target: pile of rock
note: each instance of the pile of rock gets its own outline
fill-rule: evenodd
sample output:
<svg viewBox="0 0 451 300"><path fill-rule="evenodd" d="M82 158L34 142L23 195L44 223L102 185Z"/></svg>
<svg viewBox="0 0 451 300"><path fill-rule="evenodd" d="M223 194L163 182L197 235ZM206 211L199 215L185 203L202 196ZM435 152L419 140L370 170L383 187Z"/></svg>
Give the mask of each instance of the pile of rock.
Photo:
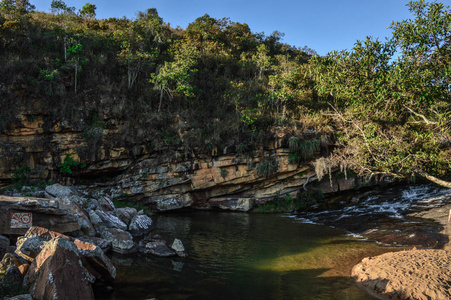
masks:
<svg viewBox="0 0 451 300"><path fill-rule="evenodd" d="M14 285L26 287L34 299L93 299L92 283L99 281L108 284L114 280L117 271L104 252L111 251L122 254L141 253L165 257L172 256L188 256L181 241L176 238L170 247L159 235L150 234L155 225L151 218L143 212L130 207L116 208L111 200L106 197L93 198L71 188L55 184L46 188L45 193L47 199L30 198L18 199L16 204L11 197L0 196L0 214L8 217L11 213L8 209L32 212L40 217L33 220L33 225L52 224L56 220L65 219L65 226L55 226L59 228L67 228L69 232L61 233L37 226L30 227L24 235L18 238L15 247L11 246L8 238L0 235L0 255L3 259L0 264L0 286ZM45 221L46 211L51 218Z"/></svg>

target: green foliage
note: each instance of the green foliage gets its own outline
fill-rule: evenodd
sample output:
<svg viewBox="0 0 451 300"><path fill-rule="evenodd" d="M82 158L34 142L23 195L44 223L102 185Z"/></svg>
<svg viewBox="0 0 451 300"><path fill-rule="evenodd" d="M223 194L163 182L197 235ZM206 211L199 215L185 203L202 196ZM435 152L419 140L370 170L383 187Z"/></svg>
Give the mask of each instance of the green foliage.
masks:
<svg viewBox="0 0 451 300"><path fill-rule="evenodd" d="M80 163L73 158L71 154L67 153L65 155L64 162L60 163L58 163L59 170L61 174L66 175L72 175L74 171L78 168L82 168L86 167L86 164L82 163Z"/></svg>
<svg viewBox="0 0 451 300"><path fill-rule="evenodd" d="M27 165L18 168L12 172L12 174L11 179L16 189L20 191L21 187L29 184L29 180L31 168Z"/></svg>
<svg viewBox="0 0 451 300"><path fill-rule="evenodd" d="M292 137L289 141L289 148L292 153L289 158L289 163L293 164L298 163L302 160L306 161L314 156L316 152L320 150L321 146L321 141L316 139L308 140L302 139L298 137Z"/></svg>
<svg viewBox="0 0 451 300"><path fill-rule="evenodd" d="M120 208L127 207L135 208L138 212L139 211L143 210L147 215L151 215L152 211L146 206L134 201L126 200L131 196L127 194L121 194L121 195L117 197L112 200L116 208Z"/></svg>
<svg viewBox="0 0 451 300"><path fill-rule="evenodd" d="M310 62L310 69L319 95L334 101L329 113L337 129L336 135L339 145L329 159L329 169L339 166L349 167L361 175L388 174L392 176L409 178L415 170L425 170L437 176L442 176L450 172L449 160L451 155L448 145L451 141L450 104L450 84L449 67L451 63L451 45L447 42L451 19L450 9L442 4L422 1L411 1L408 6L414 15L413 19L392 23L393 38L385 43L368 38L363 41L358 41L352 51L331 52L325 57L314 57ZM398 48L397 58L393 57Z"/></svg>
<svg viewBox="0 0 451 300"><path fill-rule="evenodd" d="M228 170L221 168L221 169L220 173L222 178L225 179L228 174Z"/></svg>
<svg viewBox="0 0 451 300"><path fill-rule="evenodd" d="M257 165L256 170L258 176L265 177L267 178L273 175L277 172L278 168L278 162L277 158L271 157L267 158L265 158Z"/></svg>
<svg viewBox="0 0 451 300"><path fill-rule="evenodd" d="M96 5L90 4L91 3L86 3L79 12L80 16L91 19L95 18L96 14L95 9L96 11Z"/></svg>

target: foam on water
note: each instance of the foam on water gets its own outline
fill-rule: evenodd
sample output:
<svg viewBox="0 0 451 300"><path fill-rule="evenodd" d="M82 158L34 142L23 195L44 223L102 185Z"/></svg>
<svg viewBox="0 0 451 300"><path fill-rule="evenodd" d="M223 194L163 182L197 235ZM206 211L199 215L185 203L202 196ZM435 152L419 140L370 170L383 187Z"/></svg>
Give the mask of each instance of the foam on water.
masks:
<svg viewBox="0 0 451 300"><path fill-rule="evenodd" d="M376 214L383 214L396 219L404 219L404 215L410 210L421 207L426 208L440 206L451 200L451 189L446 189L430 184L422 184L424 185L409 186L405 188L396 187L382 191L377 195L366 196L362 195L359 202L354 205L345 207L335 210L330 210L315 212L303 213L296 215L296 219L302 222L307 223L321 224L326 219L329 221L338 220L360 216L370 216Z"/></svg>

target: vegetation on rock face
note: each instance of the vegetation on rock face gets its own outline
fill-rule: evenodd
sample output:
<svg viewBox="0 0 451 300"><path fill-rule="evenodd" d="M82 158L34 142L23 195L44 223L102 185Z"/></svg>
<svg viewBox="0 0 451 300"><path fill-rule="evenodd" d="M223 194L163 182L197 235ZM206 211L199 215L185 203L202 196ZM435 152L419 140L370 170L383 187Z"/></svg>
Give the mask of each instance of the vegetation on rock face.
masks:
<svg viewBox="0 0 451 300"><path fill-rule="evenodd" d="M290 164L308 160L321 153L324 157L316 164L319 177L339 167L371 176L377 174L405 177L415 174L439 177L449 176L451 156L451 102L450 98L451 78L450 8L440 3L410 2L409 6L414 19L392 23L393 37L384 42L370 38L357 42L352 50L332 52L322 58L307 48L299 49L280 42L283 35L277 31L267 37L261 33L253 33L247 24L204 16L198 18L185 29L169 27L153 8L140 12L135 19L96 19L96 5L88 3L77 12L62 1L52 1L50 13L36 12L28 1L2 0L0 6L0 97L1 101L0 130L4 132L15 126L17 113L21 111L32 111L46 116L43 127L46 131L57 124L80 129L88 145L77 153L85 163L96 160L104 129L114 129L117 136L110 138L107 147L130 149L132 158L136 156L134 149L144 146L150 149L181 150L185 153L211 153L213 149L241 152L261 148L282 132L292 153ZM269 158L257 167L260 176L271 176L278 168Z"/></svg>

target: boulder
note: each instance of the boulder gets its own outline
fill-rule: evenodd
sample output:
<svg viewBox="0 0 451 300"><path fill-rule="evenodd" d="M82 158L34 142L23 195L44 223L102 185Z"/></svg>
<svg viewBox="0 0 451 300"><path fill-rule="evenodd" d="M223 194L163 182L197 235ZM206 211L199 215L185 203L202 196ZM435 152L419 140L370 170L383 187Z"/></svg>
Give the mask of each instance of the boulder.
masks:
<svg viewBox="0 0 451 300"><path fill-rule="evenodd" d="M45 192L49 194L51 197L52 198L57 198L68 197L73 195L77 195L76 191L70 188L70 187L59 185L61 184L55 184L48 186L45 188Z"/></svg>
<svg viewBox="0 0 451 300"><path fill-rule="evenodd" d="M97 201L99 205L100 210L105 211L111 212L115 210L116 209L114 204L111 200L110 198L103 196L104 197L100 197Z"/></svg>
<svg viewBox="0 0 451 300"><path fill-rule="evenodd" d="M84 236L78 238L79 240L93 244L99 247L105 253L111 250L111 241L98 237L90 237Z"/></svg>
<svg viewBox="0 0 451 300"><path fill-rule="evenodd" d="M41 198L21 197L9 197L0 195L0 233L7 234L22 235L32 226L39 226L63 233L75 232L79 231L81 227L77 218L73 213L66 209L60 208L60 204L57 200L53 200Z"/></svg>
<svg viewBox="0 0 451 300"><path fill-rule="evenodd" d="M57 232L51 231L45 228L37 226L33 226L27 231L23 237L19 237L17 240L15 253L24 259L31 262L40 252L42 246L45 242L50 240L56 237L63 237L69 239L69 237L65 235L61 234Z"/></svg>
<svg viewBox="0 0 451 300"><path fill-rule="evenodd" d="M83 200L79 199L77 196L73 195L73 196L58 197L57 200L59 204L59 207L75 217L80 227L81 232L85 235L92 236L96 236L96 231L87 214L82 207Z"/></svg>
<svg viewBox="0 0 451 300"><path fill-rule="evenodd" d="M124 254L128 254L138 252L134 243L132 235L130 233L120 229L112 228L108 228L101 233L101 237L111 242L112 244L112 251L117 253Z"/></svg>
<svg viewBox="0 0 451 300"><path fill-rule="evenodd" d="M4 257L3 256L6 252L10 244L10 240L7 237L0 235L0 257Z"/></svg>
<svg viewBox="0 0 451 300"><path fill-rule="evenodd" d="M117 217L111 213L102 211L97 209L95 212L99 217L104 225L108 228L114 228L122 230L127 230L128 226Z"/></svg>
<svg viewBox="0 0 451 300"><path fill-rule="evenodd" d="M254 204L254 202L252 198L213 198L215 199L210 199L209 202L212 206L213 207L217 207L221 209L226 210L238 211L247 212L253 208Z"/></svg>
<svg viewBox="0 0 451 300"><path fill-rule="evenodd" d="M21 286L22 284L23 279L22 274L17 266L13 265L11 265L7 270L4 276L2 283L2 285L7 286Z"/></svg>
<svg viewBox="0 0 451 300"><path fill-rule="evenodd" d="M94 210L90 210L89 212L89 216L90 220L94 227L97 233L100 234L106 229L106 227L102 220L99 216Z"/></svg>
<svg viewBox="0 0 451 300"><path fill-rule="evenodd" d="M41 247L44 243L45 241L46 240L40 237L36 236L34 237L19 237L17 240L15 253L24 259L31 262L41 251Z"/></svg>
<svg viewBox="0 0 451 300"><path fill-rule="evenodd" d="M132 219L128 228L130 233L134 236L140 236L147 235L154 227L154 225L151 218L146 215L142 214L135 215Z"/></svg>
<svg viewBox="0 0 451 300"><path fill-rule="evenodd" d="M95 277L88 272L82 265L81 259L76 245L67 238L57 237L45 243L42 250L32 263L25 279L25 284L30 284L30 293L34 299L95 299L91 285L95 281Z"/></svg>
<svg viewBox="0 0 451 300"><path fill-rule="evenodd" d="M174 250L167 246L166 241L162 239L158 236L155 236L155 237L151 239L151 241L146 244L145 247L146 250L145 253L149 253L158 256L163 257L167 257L176 256L177 254Z"/></svg>
<svg viewBox="0 0 451 300"><path fill-rule="evenodd" d="M136 216L138 212L137 211L135 208L128 207L124 207L122 208L117 208L115 211L115 215L122 220L125 224L129 225L134 216Z"/></svg>
<svg viewBox="0 0 451 300"><path fill-rule="evenodd" d="M186 257L187 255L187 253L182 242L178 239L174 239L174 241L172 245L171 246L172 249L176 252L178 256L182 257Z"/></svg>
<svg viewBox="0 0 451 300"><path fill-rule="evenodd" d="M91 243L82 241L77 238L74 242L78 249L84 267L94 276L101 281L112 282L116 276L116 270L108 257L104 253L101 248Z"/></svg>

